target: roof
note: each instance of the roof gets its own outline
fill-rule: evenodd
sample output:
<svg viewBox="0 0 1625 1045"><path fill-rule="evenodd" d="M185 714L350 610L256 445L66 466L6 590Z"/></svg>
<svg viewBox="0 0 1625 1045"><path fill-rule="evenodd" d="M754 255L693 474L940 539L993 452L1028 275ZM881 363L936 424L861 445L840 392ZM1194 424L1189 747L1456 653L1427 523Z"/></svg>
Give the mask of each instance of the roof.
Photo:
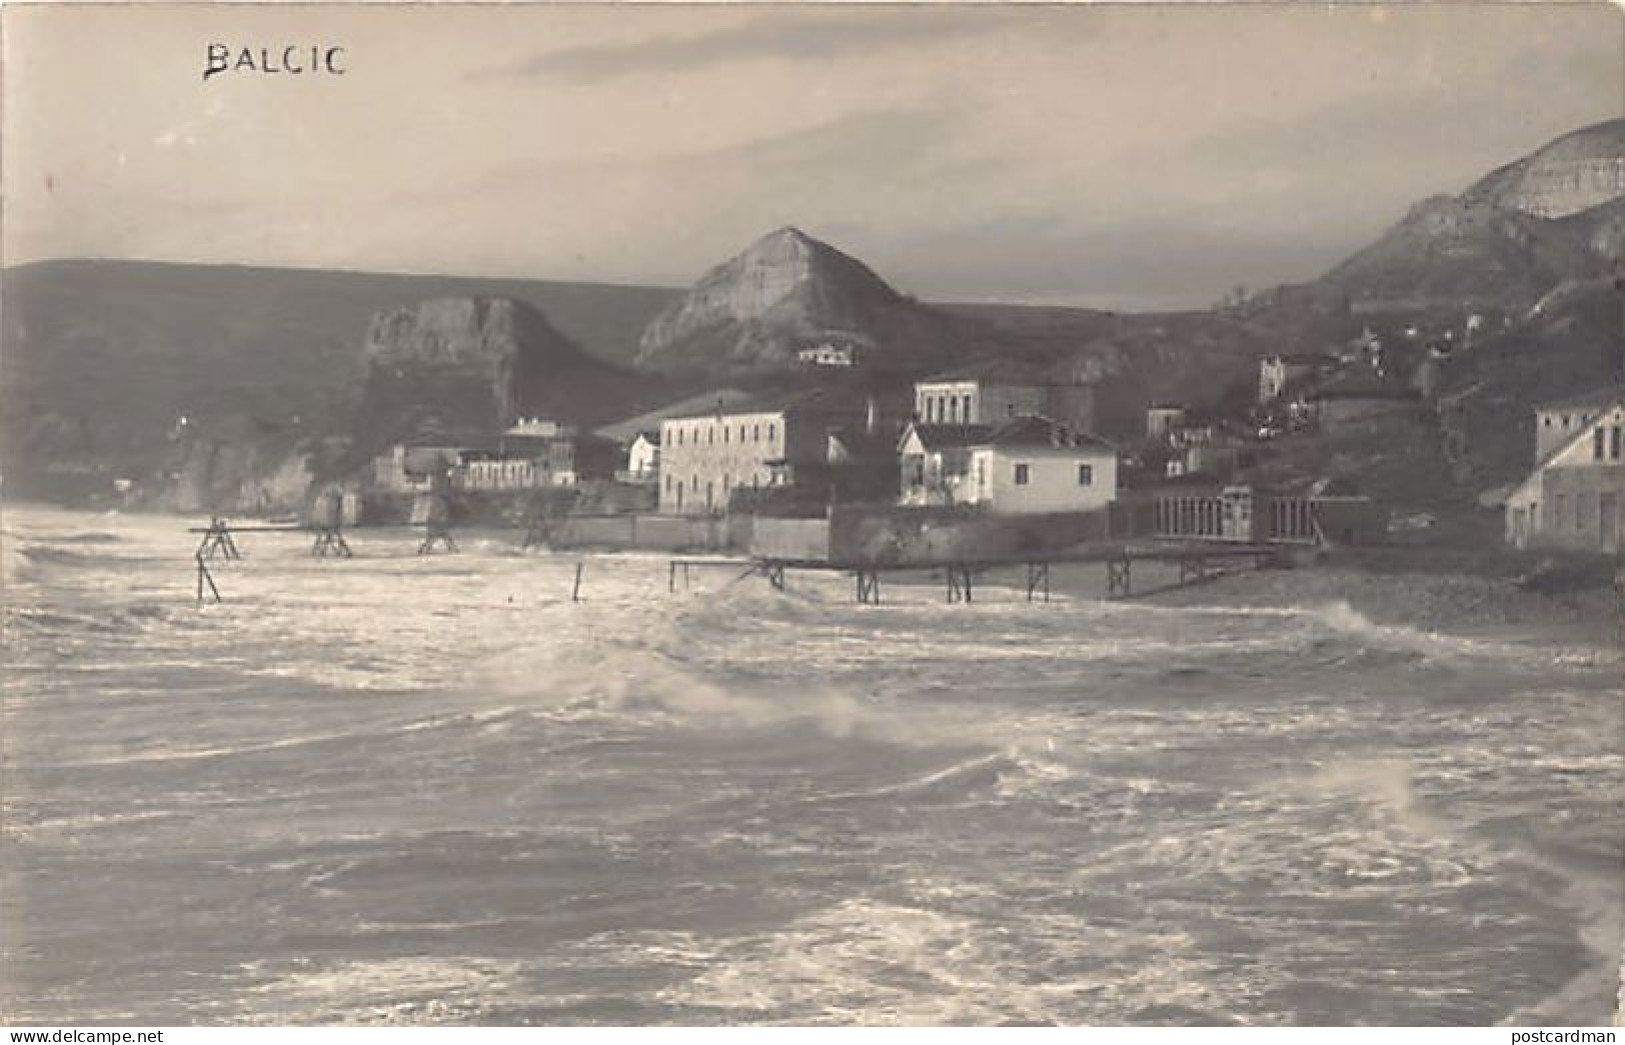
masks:
<svg viewBox="0 0 1625 1045"><path fill-rule="evenodd" d="M917 384L965 381L1043 386L1053 383L1052 379L1039 369L1024 363L1000 358L986 358L922 378Z"/></svg>
<svg viewBox="0 0 1625 1045"><path fill-rule="evenodd" d="M1115 446L1105 440L1086 432L1079 431L1058 421L1040 416L1027 416L1015 419L996 428L984 445L1004 447L1030 447L1075 448L1115 452Z"/></svg>
<svg viewBox="0 0 1625 1045"><path fill-rule="evenodd" d="M725 407L750 398L750 393L734 388L724 388L706 391L597 429L596 434L618 442L629 443L640 433L651 429L658 430L661 422L671 417L699 416L708 411L714 413L719 404Z"/></svg>
<svg viewBox="0 0 1625 1045"><path fill-rule="evenodd" d="M1590 407L1606 409L1615 405L1625 398L1625 386L1616 386L1598 389L1556 400L1536 404L1535 409L1541 411L1560 409L1582 409Z"/></svg>
<svg viewBox="0 0 1625 1045"><path fill-rule="evenodd" d="M1310 352L1295 352L1293 353L1275 353L1261 357L1265 361L1276 361L1283 364L1315 366L1322 365L1335 365L1339 359L1334 355L1328 353Z"/></svg>
<svg viewBox="0 0 1625 1045"><path fill-rule="evenodd" d="M927 450L936 451L948 449L958 449L987 444L993 433L992 426L977 424L940 424L915 422L909 423L899 441L899 446L910 431L916 433Z"/></svg>

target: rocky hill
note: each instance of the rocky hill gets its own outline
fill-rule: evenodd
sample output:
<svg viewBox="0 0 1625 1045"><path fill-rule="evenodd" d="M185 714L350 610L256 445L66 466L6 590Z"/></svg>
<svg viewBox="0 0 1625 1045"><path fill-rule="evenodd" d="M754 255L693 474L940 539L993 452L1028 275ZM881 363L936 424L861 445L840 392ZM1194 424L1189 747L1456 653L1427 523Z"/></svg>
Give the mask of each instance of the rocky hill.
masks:
<svg viewBox="0 0 1625 1045"><path fill-rule="evenodd" d="M646 326L639 340L638 364L662 371L737 377L742 372L769 372L792 367L798 350L827 337L854 341L872 353L871 364L907 366L929 359L940 362L952 357L959 335L958 327L942 313L902 297L862 262L792 227L772 231L737 255L707 272L684 297L670 304Z"/></svg>
<svg viewBox="0 0 1625 1045"><path fill-rule="evenodd" d="M1516 211L1536 217L1551 219L1568 217L1625 195L1625 118L1588 126L1561 136L1527 156L1490 173L1461 195L1463 199L1506 211Z"/></svg>
<svg viewBox="0 0 1625 1045"><path fill-rule="evenodd" d="M367 368L363 397L367 405L363 426L370 432L393 433L412 430L431 417L445 430L474 435L488 433L526 416L541 416L573 424L591 424L614 418L642 403L643 383L629 372L589 356L554 327L537 308L511 298L461 297L433 299L373 316L363 341Z"/></svg>
<svg viewBox="0 0 1625 1045"><path fill-rule="evenodd" d="M1625 197L1625 121L1611 121L1568 134L1523 158L1494 171L1457 196L1438 196L1417 203L1391 231L1329 272L1318 285L1343 297L1358 311L1388 312L1440 308L1528 308L1561 282L1595 277L1611 270L1621 254L1621 199Z"/></svg>

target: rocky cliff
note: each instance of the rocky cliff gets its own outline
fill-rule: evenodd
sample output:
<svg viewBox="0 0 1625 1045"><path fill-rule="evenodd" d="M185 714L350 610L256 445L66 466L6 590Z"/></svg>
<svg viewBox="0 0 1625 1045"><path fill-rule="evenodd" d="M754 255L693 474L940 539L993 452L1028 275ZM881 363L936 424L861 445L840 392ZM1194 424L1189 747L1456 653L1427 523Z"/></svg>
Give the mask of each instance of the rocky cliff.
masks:
<svg viewBox="0 0 1625 1045"><path fill-rule="evenodd" d="M1562 218L1625 196L1625 120L1614 120L1579 129L1553 141L1525 157L1492 172L1462 195L1465 200L1484 203L1501 210L1513 210L1540 218Z"/></svg>
<svg viewBox="0 0 1625 1045"><path fill-rule="evenodd" d="M792 227L769 233L732 258L707 272L684 297L668 306L642 331L637 362L656 369L718 372L785 367L794 362L797 350L828 336L855 341L881 356L908 355L954 325L946 317L902 297L862 262Z"/></svg>
<svg viewBox="0 0 1625 1045"><path fill-rule="evenodd" d="M1523 158L1494 171L1457 196L1437 196L1418 203L1382 238L1336 267L1319 282L1360 308L1401 309L1503 307L1525 309L1563 282L1593 278L1607 272L1618 259L1621 242L1621 201L1625 196L1625 121L1611 121L1568 134Z"/></svg>
<svg viewBox="0 0 1625 1045"><path fill-rule="evenodd" d="M376 314L369 323L364 343L367 372L360 421L368 433L408 431L432 417L450 433L490 433L522 416L541 416L572 423L590 423L612 417L639 400L639 381L625 371L590 357L556 329L538 309L512 298L459 297L434 299Z"/></svg>

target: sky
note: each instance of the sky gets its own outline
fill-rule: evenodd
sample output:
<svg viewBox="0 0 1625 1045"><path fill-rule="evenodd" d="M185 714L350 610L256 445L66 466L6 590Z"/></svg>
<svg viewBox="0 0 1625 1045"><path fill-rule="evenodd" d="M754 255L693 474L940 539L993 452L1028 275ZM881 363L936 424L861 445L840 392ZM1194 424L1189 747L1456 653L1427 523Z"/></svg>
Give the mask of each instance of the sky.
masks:
<svg viewBox="0 0 1625 1045"><path fill-rule="evenodd" d="M897 288L925 299L1058 303L1128 309L1207 306L1230 290L1312 278L1380 234L1421 197L1460 191L1484 173L1573 128L1622 115L1625 98L1625 24L1619 8L1598 4L904 6L860 5L258 6L32 6L7 3L3 17L4 263L67 257L132 258L686 286L769 230L791 224L865 261ZM253 52L338 47L343 75L232 70L204 78L210 44Z"/></svg>

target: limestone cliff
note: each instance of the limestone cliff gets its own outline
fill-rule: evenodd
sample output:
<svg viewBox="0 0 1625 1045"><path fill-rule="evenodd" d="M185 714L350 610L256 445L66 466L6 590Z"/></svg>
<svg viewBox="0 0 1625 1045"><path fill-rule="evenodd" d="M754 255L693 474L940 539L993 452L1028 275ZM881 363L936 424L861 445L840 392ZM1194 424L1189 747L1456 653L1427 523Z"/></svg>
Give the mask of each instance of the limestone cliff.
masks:
<svg viewBox="0 0 1625 1045"><path fill-rule="evenodd" d="M637 396L629 375L586 354L560 332L535 307L511 298L460 297L433 299L376 314L368 326L364 346L368 370L362 419L368 427L398 430L431 416L452 431L489 432L522 416L543 416L568 422L588 422L612 415Z"/></svg>
<svg viewBox="0 0 1625 1045"><path fill-rule="evenodd" d="M1591 278L1606 272L1619 255L1621 199L1625 197L1625 121L1614 121L1578 130L1483 178L1459 196L1437 196L1418 203L1384 236L1328 273L1320 282L1358 305L1381 308L1482 307L1527 308L1560 283Z"/></svg>
<svg viewBox="0 0 1625 1045"><path fill-rule="evenodd" d="M1492 172L1462 195L1464 199L1489 203L1494 207L1549 219L1565 217L1625 196L1625 120L1614 120L1579 129L1557 139L1524 158Z"/></svg>

